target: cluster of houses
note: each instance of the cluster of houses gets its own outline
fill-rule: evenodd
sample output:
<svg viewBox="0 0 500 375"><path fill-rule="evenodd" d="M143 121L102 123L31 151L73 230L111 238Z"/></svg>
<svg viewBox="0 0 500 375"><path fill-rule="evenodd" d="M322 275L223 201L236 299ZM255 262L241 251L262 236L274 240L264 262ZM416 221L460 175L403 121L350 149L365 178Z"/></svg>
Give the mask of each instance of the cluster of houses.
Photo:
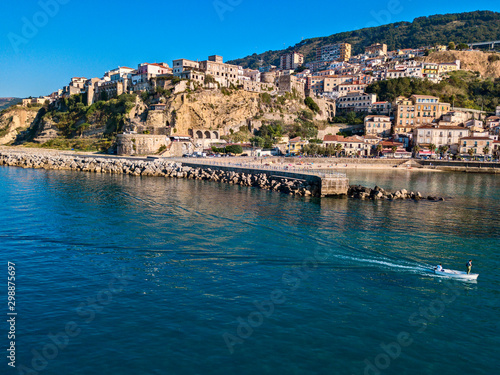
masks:
<svg viewBox="0 0 500 375"><path fill-rule="evenodd" d="M294 75L284 75L281 71L269 73L262 73L258 70L246 69L240 66L224 63L222 56L214 55L203 61L195 61L187 59L181 59L173 60L171 68L168 63L140 63L136 69L128 67L119 67L106 72L102 78L73 77L68 85L48 96L24 99L23 106L41 104L47 101L52 102L58 99L77 94L86 94L86 104L90 105L100 100L106 100L127 93L154 92L158 87L165 88L165 84L175 77L182 80L189 80L197 83L204 87L224 87L228 88L233 87L252 92L268 92L275 95L296 90L300 94L304 95L305 89L305 80L298 78Z"/></svg>
<svg viewBox="0 0 500 375"><path fill-rule="evenodd" d="M364 136L343 137L336 135L327 135L321 140L325 146L333 142L342 145L344 154L360 155L387 154L398 157L409 157L411 150L417 146L418 154L423 157L431 156L439 149L446 148L447 153L460 154L491 155L498 151L499 115L487 117L483 114L451 108L450 103L442 103L438 97L413 95L409 98L399 97L394 102L378 101L376 94L364 92L367 86L376 81L402 77L411 77L440 82L450 71L460 70L460 61L442 64L415 61L416 57L423 56L427 48L387 51L387 44L377 43L365 48L364 54L351 56L352 46L346 42L317 47L315 61L304 64L304 55L293 51L280 56L280 66L262 66L258 69L245 69L240 66L224 63L222 56L214 55L203 61L184 59L173 60L172 65L165 63L141 63L137 68L119 67L106 72L102 78L72 77L70 84L46 97L23 99L23 106L41 104L76 94L84 94L88 105L100 100L112 98L124 93L152 92L165 87L165 83L174 78L196 82L203 87L233 87L253 92L267 92L274 95L295 91L301 95L324 99L332 105L332 118L336 111L353 111L367 114L364 120ZM292 155L301 153L306 140L294 139L289 141L286 152ZM163 110L164 104L152 104L151 110ZM445 50L446 46L436 46L437 50Z"/></svg>
<svg viewBox="0 0 500 375"><path fill-rule="evenodd" d="M392 117L385 115L367 115L364 120L364 135L345 136L328 134L323 136L321 145L325 147L331 144L340 144L343 156L383 156L401 158L409 158L413 155L422 158L432 158L442 154L465 157L500 157L500 106L497 107L494 115L486 116L480 111L463 109L459 110L451 110L449 103L441 103L438 97L421 95L413 95L409 98L400 97L395 100L395 110ZM295 138L288 141L287 151L288 155L302 155L309 140Z"/></svg>
<svg viewBox="0 0 500 375"><path fill-rule="evenodd" d="M352 46L346 42L319 47L316 51L316 60L305 64L303 55L294 51L281 56L279 71L283 74L293 74L298 67L302 66L306 68L295 76L304 80L306 95L327 98L335 100L352 92L363 92L368 85L376 81L404 77L427 79L438 84L450 71L460 70L460 60L450 63L433 63L416 61L415 58L424 55L427 48L409 49L404 49L393 51L387 51L387 44L377 43L367 47L362 55L351 56ZM275 71L276 67L269 66L259 69L264 72ZM436 46L437 50L446 50L446 46Z"/></svg>
<svg viewBox="0 0 500 375"><path fill-rule="evenodd" d="M102 78L73 77L68 85L46 97L24 99L23 105L34 104L42 104L47 100L52 101L75 94L86 93L87 106L99 100L115 97L123 93L154 91L158 85L162 87L164 81L174 77L193 81L205 86L213 82L220 87L236 87L253 92L269 92L276 95L295 90L300 94L307 96L320 97L337 102L337 107L363 111L370 110L389 111L390 103L377 103L372 96L364 94L365 87L374 81L400 77L412 77L428 79L438 83L447 72L460 69L460 61L449 64L439 64L416 62L415 57L424 55L426 48L387 51L387 45L378 43L366 48L364 54L351 56L351 45L346 42L319 47L316 52L316 60L305 64L303 55L294 51L281 55L280 66L262 66L258 69L245 69L240 66L224 63L222 56L214 55L203 61L184 59L173 60L171 65L164 63L140 63L137 68L121 67L107 71Z"/></svg>

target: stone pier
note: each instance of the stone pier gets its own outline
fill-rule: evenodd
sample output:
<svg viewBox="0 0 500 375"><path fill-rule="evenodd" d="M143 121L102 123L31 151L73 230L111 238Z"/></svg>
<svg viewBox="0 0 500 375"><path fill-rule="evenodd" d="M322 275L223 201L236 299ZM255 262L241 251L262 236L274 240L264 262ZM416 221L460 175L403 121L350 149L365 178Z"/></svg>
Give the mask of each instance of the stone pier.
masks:
<svg viewBox="0 0 500 375"><path fill-rule="evenodd" d="M215 162L191 161L185 161L180 161L183 165L204 170L219 170L227 172L234 172L239 174L254 175L259 175L264 174L270 179L288 180L292 181L296 180L303 181L313 188L317 193L312 195L325 196L336 196L347 195L349 187L349 181L345 174L339 173L328 173L304 170L305 171L290 171L274 167L248 167Z"/></svg>

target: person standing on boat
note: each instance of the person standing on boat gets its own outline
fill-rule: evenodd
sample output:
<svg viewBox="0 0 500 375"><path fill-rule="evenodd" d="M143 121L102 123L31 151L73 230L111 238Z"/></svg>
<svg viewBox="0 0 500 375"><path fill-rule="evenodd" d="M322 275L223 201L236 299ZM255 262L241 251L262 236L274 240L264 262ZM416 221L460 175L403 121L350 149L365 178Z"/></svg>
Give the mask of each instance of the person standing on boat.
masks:
<svg viewBox="0 0 500 375"><path fill-rule="evenodd" d="M469 260L466 265L467 269L467 274L470 274L472 266L472 260Z"/></svg>

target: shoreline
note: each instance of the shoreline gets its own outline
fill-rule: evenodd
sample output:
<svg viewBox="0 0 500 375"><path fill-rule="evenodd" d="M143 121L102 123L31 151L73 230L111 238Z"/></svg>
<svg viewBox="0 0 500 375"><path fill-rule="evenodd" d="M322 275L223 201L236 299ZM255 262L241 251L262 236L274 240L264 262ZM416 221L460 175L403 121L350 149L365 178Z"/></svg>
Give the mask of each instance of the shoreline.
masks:
<svg viewBox="0 0 500 375"><path fill-rule="evenodd" d="M139 156L117 155L102 154L94 152L66 150L62 150L16 146L0 146L0 153L4 151L22 154L27 154L43 156L56 156L87 157L114 160L120 159L127 160L149 161L158 159L177 163L199 161L209 164L213 162L218 165L239 166L251 168L257 168L269 166L279 167L294 172L306 172L309 170L323 170L323 172L336 172L336 168L344 172L348 170L407 170L411 171L416 170L434 172L441 172L433 168L419 167L409 167L401 166L409 160L393 159L372 159L330 158L325 161L324 158L311 158L309 157L301 159L295 158L292 163L288 157L277 156L256 158L244 156L213 158L182 158L178 157L166 158L156 155L143 155Z"/></svg>
<svg viewBox="0 0 500 375"><path fill-rule="evenodd" d="M252 168L261 168L272 167L286 171L300 173L314 171L320 173L343 173L360 170L367 171L397 171L446 172L500 174L500 164L496 167L481 164L481 162L435 161L426 161L421 164L416 159L381 159L335 158L313 158L309 157L297 158L278 156L252 157L244 156L213 158L168 158L157 155L147 155L135 156L102 154L93 152L24 147L20 146L5 146L1 145L0 151L18 154L56 157L60 156L114 160L148 161L157 160L173 163L193 162L207 164Z"/></svg>
<svg viewBox="0 0 500 375"><path fill-rule="evenodd" d="M170 178L180 178L211 181L270 190L290 195L319 197L332 196L376 200L380 199L387 200L403 199L441 201L445 199L433 196L424 197L418 192L412 192L402 189L395 192L386 191L377 186L373 189L357 185L349 186L349 181L345 174L323 169L310 169L308 165L300 165L292 170L261 164L247 162L237 163L210 162L198 159L173 160L158 157L142 158L122 158L114 156L106 156L89 153L77 154L52 150L32 153L25 149L8 150L0 147L0 166L9 166L34 169L79 171L92 173L109 174L123 174L137 176L146 176ZM386 166L378 170L388 170ZM322 163L317 167L323 167ZM370 168L369 164L364 166Z"/></svg>

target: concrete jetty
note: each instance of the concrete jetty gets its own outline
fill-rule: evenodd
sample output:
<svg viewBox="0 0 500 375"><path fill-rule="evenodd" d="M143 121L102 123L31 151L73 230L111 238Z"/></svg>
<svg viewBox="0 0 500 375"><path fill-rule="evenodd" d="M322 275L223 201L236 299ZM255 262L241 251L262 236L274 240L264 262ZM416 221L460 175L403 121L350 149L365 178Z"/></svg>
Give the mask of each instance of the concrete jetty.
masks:
<svg viewBox="0 0 500 375"><path fill-rule="evenodd" d="M252 175L257 175L264 174L270 179L279 179L289 181L302 181L314 190L316 196L334 196L347 195L349 187L349 181L345 174L341 173L326 173L322 171L308 170L290 171L280 166L248 166L214 161L178 160L183 165L203 170L214 169L241 174Z"/></svg>

